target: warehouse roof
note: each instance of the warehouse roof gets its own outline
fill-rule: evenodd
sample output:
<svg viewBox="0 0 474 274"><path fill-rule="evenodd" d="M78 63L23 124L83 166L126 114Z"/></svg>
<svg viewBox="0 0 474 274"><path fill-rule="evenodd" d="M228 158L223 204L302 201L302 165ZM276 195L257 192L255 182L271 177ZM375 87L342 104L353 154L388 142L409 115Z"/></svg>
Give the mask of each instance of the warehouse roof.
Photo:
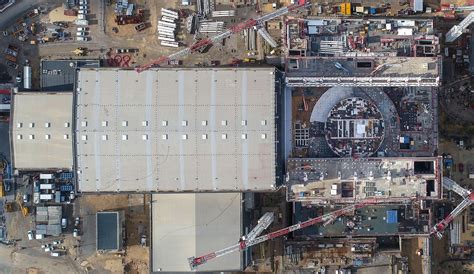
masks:
<svg viewBox="0 0 474 274"><path fill-rule="evenodd" d="M82 192L103 191L216 191L271 190L275 181L275 75L273 68L254 68L250 69L222 68L218 69L194 68L190 69L155 69L140 73L131 70L109 69L80 69L78 77L76 103L76 147L79 188Z"/></svg>
<svg viewBox="0 0 474 274"><path fill-rule="evenodd" d="M97 220L97 250L119 250L121 246L120 242L121 242L120 224L119 213L117 212L98 212L96 216Z"/></svg>
<svg viewBox="0 0 474 274"><path fill-rule="evenodd" d="M67 91L73 91L76 78L76 70L81 67L96 68L100 66L100 60L41 60L41 72L40 76L41 82L41 91L54 91L58 92Z"/></svg>
<svg viewBox="0 0 474 274"><path fill-rule="evenodd" d="M71 123L72 121L72 106L73 100L72 93L53 93L26 92L13 94L13 116L11 128L12 136L12 141L13 162L14 168L19 169L37 170L46 169L71 169L73 164L72 151Z"/></svg>
<svg viewBox="0 0 474 274"><path fill-rule="evenodd" d="M172 272L191 271L187 258L194 256L198 256L236 244L242 234L241 200L243 195L239 193L200 193L196 194L156 194L152 196L152 271L161 271ZM242 266L240 252L235 252L212 260L198 267L197 271L240 271Z"/></svg>

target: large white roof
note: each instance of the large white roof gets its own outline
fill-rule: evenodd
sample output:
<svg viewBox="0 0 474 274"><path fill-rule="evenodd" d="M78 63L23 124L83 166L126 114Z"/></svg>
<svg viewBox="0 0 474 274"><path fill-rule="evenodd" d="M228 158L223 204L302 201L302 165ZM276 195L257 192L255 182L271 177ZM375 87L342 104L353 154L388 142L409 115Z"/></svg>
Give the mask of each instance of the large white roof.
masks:
<svg viewBox="0 0 474 274"><path fill-rule="evenodd" d="M152 194L152 271L175 272L191 271L187 258L194 256L200 256L236 244L242 235L242 193L208 193L182 194ZM197 268L198 271L239 271L242 267L242 257L240 252L236 252L211 260Z"/></svg>
<svg viewBox="0 0 474 274"><path fill-rule="evenodd" d="M72 169L73 164L72 149L72 112L73 98L72 93L68 92L56 93L32 92L18 93L13 95L13 113L11 129L12 135L12 140L13 164L16 169L23 170L66 169Z"/></svg>
<svg viewBox="0 0 474 274"><path fill-rule="evenodd" d="M275 77L274 68L221 68L217 69L194 68L190 69L155 69L140 73L131 70L109 69L83 69L79 71L76 95L76 160L80 190L84 192L107 191L214 191L272 190L275 179Z"/></svg>

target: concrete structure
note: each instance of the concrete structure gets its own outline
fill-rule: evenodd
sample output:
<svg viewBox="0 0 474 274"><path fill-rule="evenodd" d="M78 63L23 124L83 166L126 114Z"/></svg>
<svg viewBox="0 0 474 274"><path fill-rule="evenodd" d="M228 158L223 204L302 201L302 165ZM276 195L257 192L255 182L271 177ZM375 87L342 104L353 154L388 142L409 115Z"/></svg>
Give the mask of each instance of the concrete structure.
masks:
<svg viewBox="0 0 474 274"><path fill-rule="evenodd" d="M26 92L13 94L12 102L13 108L10 128L11 138L11 144L13 167L19 170L72 169L73 164L72 149L72 93L63 93L59 94L51 93Z"/></svg>
<svg viewBox="0 0 474 274"><path fill-rule="evenodd" d="M97 251L104 252L114 252L122 250L122 246L123 240L122 232L124 219L124 215L123 211L118 211L114 212L97 212L96 217L96 237L97 241L96 246Z"/></svg>
<svg viewBox="0 0 474 274"><path fill-rule="evenodd" d="M407 202L416 198L429 199L442 199L442 187L441 160L437 157L418 157L416 158L362 158L358 159L348 158L335 158L317 159L313 158L301 159L288 159L287 171L288 201L306 201L314 203L326 203L330 201L338 203L352 203L365 199L376 198L380 200L385 199L389 202Z"/></svg>
<svg viewBox="0 0 474 274"><path fill-rule="evenodd" d="M187 258L201 254L205 254L218 249L235 244L243 234L242 221L242 193L200 193L198 194L154 194L152 200L152 262L151 271L179 272L190 271ZM197 271L240 271L242 267L242 253L236 252L217 258L198 267Z"/></svg>
<svg viewBox="0 0 474 274"><path fill-rule="evenodd" d="M154 69L139 73L130 70L110 69L81 69L79 73L75 100L76 160L79 190L83 192L110 191L247 191L273 190L276 178L275 68L258 68L246 69L224 68L220 69L194 68L190 69Z"/></svg>

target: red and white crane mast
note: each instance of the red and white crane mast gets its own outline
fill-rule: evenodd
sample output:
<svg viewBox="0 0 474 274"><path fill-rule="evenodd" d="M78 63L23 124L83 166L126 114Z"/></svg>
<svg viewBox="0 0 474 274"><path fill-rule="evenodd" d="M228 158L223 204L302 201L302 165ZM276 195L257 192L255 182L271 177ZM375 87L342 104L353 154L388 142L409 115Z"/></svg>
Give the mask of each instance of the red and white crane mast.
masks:
<svg viewBox="0 0 474 274"><path fill-rule="evenodd" d="M157 65L161 64L170 60L176 60L190 54L194 53L200 49L212 44L219 42L228 37L234 34L253 27L259 25L261 25L268 21L286 14L287 13L296 9L308 6L311 3L307 3L306 0L298 0L298 2L289 6L281 8L273 12L266 14L254 19L253 18L246 20L231 27L225 31L214 36L213 37L200 40L188 47L172 54L168 56L163 56L157 59L150 63L136 68L136 72L141 72Z"/></svg>

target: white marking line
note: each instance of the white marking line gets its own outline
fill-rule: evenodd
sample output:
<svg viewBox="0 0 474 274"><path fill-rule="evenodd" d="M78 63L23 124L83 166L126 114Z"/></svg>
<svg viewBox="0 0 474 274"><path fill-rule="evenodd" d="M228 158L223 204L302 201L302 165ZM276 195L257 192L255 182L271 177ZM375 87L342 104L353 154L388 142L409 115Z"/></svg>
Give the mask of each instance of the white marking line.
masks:
<svg viewBox="0 0 474 274"><path fill-rule="evenodd" d="M249 189L248 184L248 141L246 140L242 140L242 183L245 190ZM244 70L242 74L242 120L247 120L247 100L248 88L247 75L247 71ZM245 126L240 125L244 130Z"/></svg>
<svg viewBox="0 0 474 274"><path fill-rule="evenodd" d="M216 86L215 81L216 77L214 69L211 74L211 92L210 97L211 101L209 121L210 129L211 152L211 172L213 189L217 189L218 183L216 179L217 177L217 170L216 147L216 138L215 134L216 126L216 118L215 120L216 112Z"/></svg>
<svg viewBox="0 0 474 274"><path fill-rule="evenodd" d="M185 190L185 168L184 149L183 138L182 140L181 136L183 133L188 134L182 131L183 127L179 127L180 130L177 130L180 132L179 137L179 158L180 184L181 190ZM179 117L179 121L183 121L184 115L184 84L185 80L184 77L184 73L183 71L179 71L178 76L178 85L179 107L179 111L178 115Z"/></svg>
<svg viewBox="0 0 474 274"><path fill-rule="evenodd" d="M153 140L152 132L147 128L143 131L148 134L148 138L146 141L146 175L147 189L152 191L153 185L154 170L152 168L152 151L151 140ZM149 128L152 124L151 122L152 118L152 111L153 89L153 85L155 72L147 71L146 74L146 98L145 105L146 103L145 114L146 120Z"/></svg>
<svg viewBox="0 0 474 274"><path fill-rule="evenodd" d="M96 77L94 92L94 99L93 99L96 104L93 105L94 111L94 155L95 169L96 185L96 189L101 189L101 183L102 179L101 174L101 164L100 147L101 143L100 138L100 132L98 132L100 127L99 123L100 119L100 107L101 109L100 102L100 91L101 93L100 84L100 73L95 73Z"/></svg>

